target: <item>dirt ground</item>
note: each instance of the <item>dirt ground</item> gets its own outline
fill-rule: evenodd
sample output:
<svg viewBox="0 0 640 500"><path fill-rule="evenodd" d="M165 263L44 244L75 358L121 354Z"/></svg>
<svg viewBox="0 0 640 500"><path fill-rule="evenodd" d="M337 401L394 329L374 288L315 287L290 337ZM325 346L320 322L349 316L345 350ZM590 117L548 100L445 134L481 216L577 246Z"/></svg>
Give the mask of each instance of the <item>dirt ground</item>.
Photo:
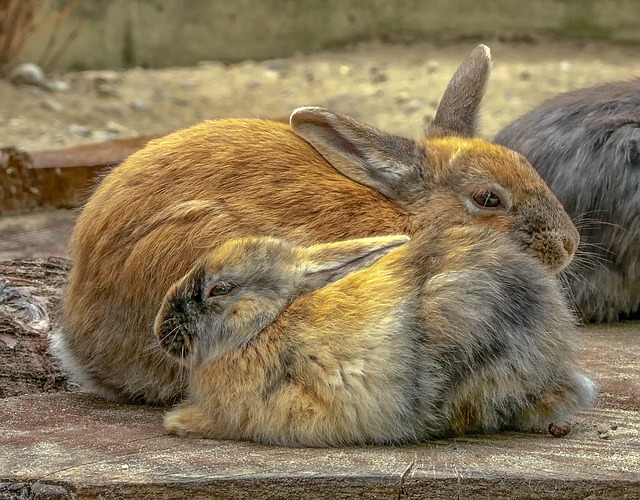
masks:
<svg viewBox="0 0 640 500"><path fill-rule="evenodd" d="M204 119L228 116L286 117L296 107L309 104L323 105L359 118L390 131L414 137L419 136L425 124L431 120L444 87L468 51L481 41L491 46L495 63L490 86L485 99L482 134L489 138L511 120L555 93L612 80L640 77L639 47L540 38L523 41L473 40L444 44L422 42L390 43L375 41L309 55L297 55L286 59L225 65L215 62L203 62L195 67L156 70L98 71L47 75L47 79L60 82L58 91L47 91L39 87L19 86L0 80L0 145L14 145L33 151L134 135L162 133L190 125Z"/></svg>

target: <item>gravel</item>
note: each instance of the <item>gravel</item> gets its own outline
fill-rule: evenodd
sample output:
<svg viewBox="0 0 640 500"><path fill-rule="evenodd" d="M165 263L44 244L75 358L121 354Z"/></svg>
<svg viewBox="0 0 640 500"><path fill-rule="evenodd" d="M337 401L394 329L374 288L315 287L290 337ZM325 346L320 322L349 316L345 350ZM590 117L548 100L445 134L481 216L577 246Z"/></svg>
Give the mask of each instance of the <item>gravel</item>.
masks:
<svg viewBox="0 0 640 500"><path fill-rule="evenodd" d="M311 104L323 105L364 120L389 131L412 137L420 136L432 118L445 86L467 53L480 41L491 47L495 63L491 83L485 98L481 129L482 135L490 137L508 122L555 93L612 80L640 77L640 63L636 47L545 39L530 42L513 42L477 40L437 45L429 42L391 43L373 41L335 50L262 62L248 61L228 66L216 61L205 61L193 67L152 70L137 68L124 71L104 70L43 75L38 81L0 81L0 146L14 145L27 150L51 149L118 137L165 133L206 119L228 116L286 118L295 107Z"/></svg>

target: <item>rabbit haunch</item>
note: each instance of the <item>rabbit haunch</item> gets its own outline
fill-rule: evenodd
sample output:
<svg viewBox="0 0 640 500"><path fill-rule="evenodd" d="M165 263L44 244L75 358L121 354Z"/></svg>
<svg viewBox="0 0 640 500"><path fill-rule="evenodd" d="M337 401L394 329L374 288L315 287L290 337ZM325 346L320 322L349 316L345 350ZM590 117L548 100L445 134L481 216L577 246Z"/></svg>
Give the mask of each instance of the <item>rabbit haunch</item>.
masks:
<svg viewBox="0 0 640 500"><path fill-rule="evenodd" d="M156 334L168 350L178 352L190 362L190 397L166 415L165 426L171 433L225 439L244 439L279 445L326 446L371 443L399 443L473 432L494 432L502 429L541 430L552 421L592 404L596 392L593 383L573 365L578 343L575 321L553 276L539 262L524 253L506 236L486 228L454 228L421 235L383 256L380 239L353 240L303 249L271 238L231 240L204 257L166 295L155 322ZM358 258L352 249L366 244L378 250L377 263L351 274L336 273L335 253L342 250L346 264ZM174 343L191 348L174 350Z"/></svg>
<svg viewBox="0 0 640 500"><path fill-rule="evenodd" d="M111 399L166 404L181 399L185 386L184 369L160 349L152 332L153 319L165 292L201 256L230 238L273 235L303 245L380 235L416 233L416 218L436 207L447 207L449 223L498 228L555 272L568 264L579 241L576 229L553 194L523 156L473 137L478 110L490 69L488 49L481 45L469 55L447 87L429 134L421 142L394 136L343 115L316 106L294 110L289 128L283 123L254 119L230 119L206 122L153 141L108 173L80 214L72 236L73 266L63 302L64 322L53 343L57 354L82 384Z"/></svg>
<svg viewBox="0 0 640 500"><path fill-rule="evenodd" d="M639 315L640 309L640 78L626 82L612 82L597 87L574 90L552 98L507 126L498 134L496 141L527 156L562 201L580 229L581 243L577 260L566 272L572 297L584 319L588 321L616 321L629 315Z"/></svg>

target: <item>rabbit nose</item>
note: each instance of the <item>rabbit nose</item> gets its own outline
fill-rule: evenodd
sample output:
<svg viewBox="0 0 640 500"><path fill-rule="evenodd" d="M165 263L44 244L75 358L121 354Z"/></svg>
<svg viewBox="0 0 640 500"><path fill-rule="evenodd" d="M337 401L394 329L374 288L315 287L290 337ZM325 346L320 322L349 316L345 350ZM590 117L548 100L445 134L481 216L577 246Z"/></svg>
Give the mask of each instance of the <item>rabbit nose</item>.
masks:
<svg viewBox="0 0 640 500"><path fill-rule="evenodd" d="M573 229L569 235L564 236L563 241L563 245L569 257L572 258L576 251L578 247L580 241L580 237L577 229Z"/></svg>
<svg viewBox="0 0 640 500"><path fill-rule="evenodd" d="M173 310L174 314L179 315L181 315L185 313L186 309L185 304L185 300L183 299L178 299L174 301L173 306Z"/></svg>
<svg viewBox="0 0 640 500"><path fill-rule="evenodd" d="M565 238L563 243L566 251L569 256L571 256L575 253L576 247L576 245L572 239Z"/></svg>

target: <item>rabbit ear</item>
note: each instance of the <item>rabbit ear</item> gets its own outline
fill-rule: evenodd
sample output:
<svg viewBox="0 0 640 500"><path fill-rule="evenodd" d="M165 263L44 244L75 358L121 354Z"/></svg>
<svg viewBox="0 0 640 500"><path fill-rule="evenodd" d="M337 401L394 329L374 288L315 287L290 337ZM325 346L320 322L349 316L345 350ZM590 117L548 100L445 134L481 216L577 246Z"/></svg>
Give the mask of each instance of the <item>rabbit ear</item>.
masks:
<svg viewBox="0 0 640 500"><path fill-rule="evenodd" d="M312 146L337 170L354 181L372 188L389 198L394 200L405 199L412 192L424 185L423 172L424 153L421 148L415 141L389 134L342 114L336 113L321 107L302 107L293 111L290 118L290 125L294 133L304 139Z"/></svg>
<svg viewBox="0 0 640 500"><path fill-rule="evenodd" d="M332 243L315 245L300 249L300 258L302 262L303 274L303 287L305 293L325 286L349 274L370 266L380 258L409 240L409 236L401 235L374 237L348 240Z"/></svg>
<svg viewBox="0 0 640 500"><path fill-rule="evenodd" d="M477 122L480 105L487 86L492 64L491 56L489 47L481 44L471 51L465 60L458 69L449 83L444 93L429 131L429 135L450 135L464 137L472 137L476 135Z"/></svg>

